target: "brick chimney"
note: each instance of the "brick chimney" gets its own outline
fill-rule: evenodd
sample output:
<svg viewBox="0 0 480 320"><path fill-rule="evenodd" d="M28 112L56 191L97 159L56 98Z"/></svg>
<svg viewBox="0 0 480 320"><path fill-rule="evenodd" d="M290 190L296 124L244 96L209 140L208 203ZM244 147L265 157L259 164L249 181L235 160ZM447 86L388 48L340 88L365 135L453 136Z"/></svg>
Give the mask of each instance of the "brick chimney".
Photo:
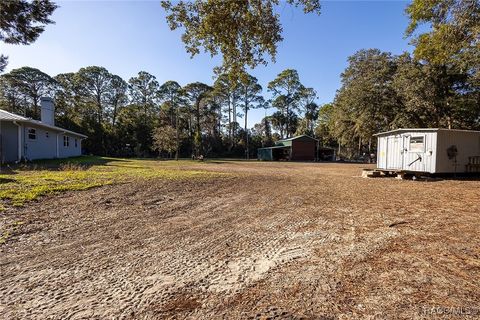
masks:
<svg viewBox="0 0 480 320"><path fill-rule="evenodd" d="M41 122L45 123L45 124L54 126L54 119L55 107L53 101L53 99L48 97L43 97L39 100L41 100L40 105L41 103Z"/></svg>

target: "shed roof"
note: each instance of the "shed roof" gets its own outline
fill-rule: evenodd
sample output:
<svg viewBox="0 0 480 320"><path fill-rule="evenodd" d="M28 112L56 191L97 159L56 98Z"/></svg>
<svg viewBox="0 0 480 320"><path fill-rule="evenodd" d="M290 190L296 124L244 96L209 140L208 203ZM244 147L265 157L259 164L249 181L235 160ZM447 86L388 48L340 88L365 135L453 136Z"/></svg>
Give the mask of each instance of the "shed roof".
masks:
<svg viewBox="0 0 480 320"><path fill-rule="evenodd" d="M434 128L433 128L399 128L401 129L397 129L384 132L377 133L372 136L382 136L387 135L398 134L408 132L436 132L440 131L461 132L475 132L480 133L480 131L471 130L457 129Z"/></svg>
<svg viewBox="0 0 480 320"><path fill-rule="evenodd" d="M39 126L53 130L66 133L84 138L87 138L87 136L76 132L72 131L59 127L43 123L43 122L29 118L28 118L0 109L0 120L5 121L15 121L23 123L32 124L38 126Z"/></svg>

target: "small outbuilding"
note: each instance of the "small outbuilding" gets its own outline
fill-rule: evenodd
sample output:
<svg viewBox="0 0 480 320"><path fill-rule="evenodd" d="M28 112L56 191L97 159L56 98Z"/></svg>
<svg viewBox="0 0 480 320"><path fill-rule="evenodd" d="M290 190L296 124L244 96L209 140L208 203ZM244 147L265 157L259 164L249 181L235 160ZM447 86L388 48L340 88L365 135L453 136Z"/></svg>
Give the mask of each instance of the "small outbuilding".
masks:
<svg viewBox="0 0 480 320"><path fill-rule="evenodd" d="M259 148L257 152L258 158L260 160L282 160L305 161L316 161L316 153L318 140L306 135L302 135L277 141L274 146L265 148Z"/></svg>
<svg viewBox="0 0 480 320"><path fill-rule="evenodd" d="M413 129L399 129L381 133L374 135L378 138L377 151L377 168L383 171L400 172L447 173L480 172L480 131L446 129L432 128L417 128Z"/></svg>
<svg viewBox="0 0 480 320"><path fill-rule="evenodd" d="M14 162L25 160L63 158L78 156L82 155L82 140L88 137L85 135L55 126L54 121L54 107L53 100L49 98L41 98L41 119L40 121L14 114L0 109L0 159L1 163Z"/></svg>

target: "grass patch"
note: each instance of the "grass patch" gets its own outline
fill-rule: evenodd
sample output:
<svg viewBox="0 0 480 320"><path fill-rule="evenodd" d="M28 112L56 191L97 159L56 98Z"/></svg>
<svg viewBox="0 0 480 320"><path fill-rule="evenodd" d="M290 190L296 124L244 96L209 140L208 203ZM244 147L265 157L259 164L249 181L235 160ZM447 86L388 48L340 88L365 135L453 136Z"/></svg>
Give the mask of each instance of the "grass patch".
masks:
<svg viewBox="0 0 480 320"><path fill-rule="evenodd" d="M37 161L31 164L10 168L6 174L0 174L0 199L5 203L15 206L20 206L43 195L74 190L84 190L114 183L123 183L139 179L166 179L170 180L200 178L206 178L226 174L194 170L183 170L182 166L194 163L188 160L176 161L162 161L142 159L125 159L87 156L68 159L61 159L42 161Z"/></svg>

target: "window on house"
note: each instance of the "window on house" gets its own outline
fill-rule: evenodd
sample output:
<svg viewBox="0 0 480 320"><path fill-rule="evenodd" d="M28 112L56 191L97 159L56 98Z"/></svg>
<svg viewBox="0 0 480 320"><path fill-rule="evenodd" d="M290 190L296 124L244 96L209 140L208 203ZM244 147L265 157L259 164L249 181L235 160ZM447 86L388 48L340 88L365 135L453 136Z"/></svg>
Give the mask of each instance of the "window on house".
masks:
<svg viewBox="0 0 480 320"><path fill-rule="evenodd" d="M414 136L410 137L409 151L412 152L424 152L424 136L419 136L413 137Z"/></svg>
<svg viewBox="0 0 480 320"><path fill-rule="evenodd" d="M28 139L31 140L36 140L36 129L32 128L28 128L27 131Z"/></svg>
<svg viewBox="0 0 480 320"><path fill-rule="evenodd" d="M69 136L63 136L63 141L64 147L69 147Z"/></svg>
<svg viewBox="0 0 480 320"><path fill-rule="evenodd" d="M78 146L78 141L76 138L74 142L75 142L75 148L79 147Z"/></svg>
<svg viewBox="0 0 480 320"><path fill-rule="evenodd" d="M49 136L49 132L47 132L49 131L45 132L45 135L48 140Z"/></svg>

